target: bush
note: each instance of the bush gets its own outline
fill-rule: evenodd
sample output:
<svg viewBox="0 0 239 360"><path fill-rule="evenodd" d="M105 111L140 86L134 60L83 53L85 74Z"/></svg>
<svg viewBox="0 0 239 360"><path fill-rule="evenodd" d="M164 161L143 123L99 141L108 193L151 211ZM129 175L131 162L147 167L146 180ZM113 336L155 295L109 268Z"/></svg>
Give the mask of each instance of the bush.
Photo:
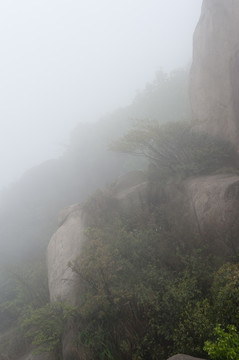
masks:
<svg viewBox="0 0 239 360"><path fill-rule="evenodd" d="M71 318L76 314L76 310L73 306L60 302L56 302L54 303L48 303L44 307L34 310L29 308L28 314L25 315L25 319L22 324L23 329L26 337L30 339L32 343L32 345L36 346L36 353L47 352L53 352L57 354L59 359L61 358L61 342L64 329L67 320Z"/></svg>
<svg viewBox="0 0 239 360"><path fill-rule="evenodd" d="M157 208L144 205L144 216L141 216L141 209L137 208L126 217L122 215L116 204L109 202L111 207L111 221L106 223L97 206L85 207L91 211L92 216L97 215L96 227L86 229L87 239L82 245L80 256L73 262L68 264L72 270L79 275L79 290L80 316L78 346L84 346L93 354L97 354L94 358L98 360L102 356L112 356L115 360L142 359L160 360L169 357L176 348L175 334L174 330L179 328L179 324L190 302L193 308L207 290L208 282L212 273L211 262L207 255L207 251L197 249L200 244L196 235L192 236L189 227L183 231L168 225L161 213L165 214L164 204L159 203ZM193 334L193 339L190 344L194 346L194 351L201 355L205 337L198 339L198 334L210 326L204 321L207 311L198 308L194 315L195 321L199 327ZM190 322L182 324L181 333L176 340L188 340L186 332L192 329ZM101 193L100 203L104 204L108 197L104 200ZM90 199L90 205L95 203ZM98 193L95 201L99 200Z"/></svg>
<svg viewBox="0 0 239 360"><path fill-rule="evenodd" d="M212 288L212 296L216 322L226 326L229 324L234 324L237 328L239 325L239 264L226 263L215 273L214 280Z"/></svg>
<svg viewBox="0 0 239 360"><path fill-rule="evenodd" d="M212 360L238 360L239 356L239 334L235 326L231 325L227 326L227 331L223 330L220 325L217 325L214 332L216 339L214 342L208 341L205 342L204 350L208 352L208 354Z"/></svg>

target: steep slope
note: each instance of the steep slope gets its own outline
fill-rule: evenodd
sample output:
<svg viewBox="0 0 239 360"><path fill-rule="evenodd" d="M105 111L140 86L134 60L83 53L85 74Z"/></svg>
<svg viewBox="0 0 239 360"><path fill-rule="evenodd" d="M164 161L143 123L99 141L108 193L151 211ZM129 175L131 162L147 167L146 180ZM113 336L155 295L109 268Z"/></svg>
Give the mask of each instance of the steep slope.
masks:
<svg viewBox="0 0 239 360"><path fill-rule="evenodd" d="M73 261L80 252L83 241L85 236L84 233L86 230L84 224L82 212L79 205L75 205L63 210L59 215L59 228L53 236L50 241L47 252L48 276L49 289L50 293L50 300L55 301L59 300L64 301L69 301L73 304L76 304L77 294L77 284L78 280L76 274L73 273L69 267L69 262Z"/></svg>

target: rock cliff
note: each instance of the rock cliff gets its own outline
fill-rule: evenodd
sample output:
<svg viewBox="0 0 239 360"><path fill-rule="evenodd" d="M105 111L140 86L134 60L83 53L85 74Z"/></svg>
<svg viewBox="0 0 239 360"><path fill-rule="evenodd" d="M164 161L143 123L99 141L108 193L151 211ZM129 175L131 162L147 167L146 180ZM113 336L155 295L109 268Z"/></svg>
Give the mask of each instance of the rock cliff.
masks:
<svg viewBox="0 0 239 360"><path fill-rule="evenodd" d="M239 149L239 82L239 4L238 0L204 0L200 19L194 34L193 47L193 61L191 69L190 92L193 117L196 122L196 128L221 137L232 142Z"/></svg>

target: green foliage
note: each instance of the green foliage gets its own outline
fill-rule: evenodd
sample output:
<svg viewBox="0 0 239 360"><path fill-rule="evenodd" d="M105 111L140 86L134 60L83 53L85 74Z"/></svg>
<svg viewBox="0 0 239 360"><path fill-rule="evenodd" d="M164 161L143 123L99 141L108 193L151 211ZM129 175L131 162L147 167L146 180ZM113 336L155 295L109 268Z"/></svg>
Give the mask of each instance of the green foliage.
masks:
<svg viewBox="0 0 239 360"><path fill-rule="evenodd" d="M226 327L228 324L232 324L239 328L239 264L225 263L215 274L214 280L212 288L212 295L214 307L216 322L221 324Z"/></svg>
<svg viewBox="0 0 239 360"><path fill-rule="evenodd" d="M31 343L37 347L36 353L47 352L53 352L58 354L60 360L61 352L61 342L64 329L67 320L73 318L76 314L76 310L73 306L60 302L56 302L54 303L48 303L43 307L35 309L29 309L22 324L23 329L25 333L25 336L31 340Z"/></svg>
<svg viewBox="0 0 239 360"><path fill-rule="evenodd" d="M228 143L218 138L209 135L205 133L199 133L192 130L192 126L188 123L182 122L169 123L161 125L156 121L143 120L137 123L133 129L131 130L121 139L112 143L110 149L114 151L123 152L146 157L159 171L160 178L178 177L183 178L189 176L207 174L214 172L220 168L229 167L238 168L238 158L235 149Z"/></svg>
<svg viewBox="0 0 239 360"><path fill-rule="evenodd" d="M227 331L223 330L220 325L215 326L214 334L216 338L215 342L210 341L206 341L205 344L204 349L212 360L237 360L239 357L239 333L234 325L227 325Z"/></svg>
<svg viewBox="0 0 239 360"><path fill-rule="evenodd" d="M200 302L195 303L189 301L185 308L180 315L180 320L177 328L174 332L174 337L175 351L179 353L193 354L196 356L202 355L203 346L206 340L211 335L213 328L212 310L209 302L206 298Z"/></svg>
<svg viewBox="0 0 239 360"><path fill-rule="evenodd" d="M89 241L84 244L83 254L74 264L70 264L72 268L80 277L84 290L84 294L81 299L80 313L86 324L86 329L80 332L85 335L80 337L81 342L85 345L90 346L92 353L97 354L102 357L106 350L116 359L123 359L126 353L132 355L139 345L138 334L144 327L144 321L141 317L141 301L136 295L144 297L147 290L141 282L140 278L145 276L143 271L135 273L136 268L139 269L142 264L142 252L145 250L143 244L146 237L145 233L137 234L129 233L118 224L103 232L95 229L88 232Z"/></svg>
<svg viewBox="0 0 239 360"><path fill-rule="evenodd" d="M33 307L33 308L37 308L42 306L49 302L49 294L48 285L47 270L45 260L37 259L33 262L30 262L19 267L13 271L13 277L15 278L16 284L17 294L14 301L19 306L23 306L29 305Z"/></svg>
<svg viewBox="0 0 239 360"><path fill-rule="evenodd" d="M10 268L12 269L5 268L5 271L7 279L6 283L7 287L2 289L2 297L4 294L5 299L0 302L0 320L4 322L5 317L12 318L12 323L16 322L18 318L22 315L27 307L37 308L45 305L49 300L49 295L46 264L44 259L35 259L35 261Z"/></svg>

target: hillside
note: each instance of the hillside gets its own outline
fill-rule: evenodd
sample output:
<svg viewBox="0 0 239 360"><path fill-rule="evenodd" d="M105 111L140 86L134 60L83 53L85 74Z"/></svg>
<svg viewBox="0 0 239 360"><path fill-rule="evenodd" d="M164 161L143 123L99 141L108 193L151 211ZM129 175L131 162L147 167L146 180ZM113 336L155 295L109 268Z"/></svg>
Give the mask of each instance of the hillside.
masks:
<svg viewBox="0 0 239 360"><path fill-rule="evenodd" d="M0 229L1 237L0 250L1 266L1 290L0 294L1 314L1 332L4 333L13 327L25 307L31 305L33 297L37 307L46 303L49 298L45 280L46 275L44 261L46 248L52 234L57 228L57 214L61 209L74 203L85 201L91 192L112 182L119 176L132 169L145 168L146 162L132 157L118 154L108 151L109 144L125 132L137 118L157 118L161 122L175 121L179 119L189 119L190 113L187 92L188 72L181 70L168 75L159 72L152 84L148 84L142 92L138 94L132 104L106 116L97 123L93 124L81 124L73 130L70 143L62 157L48 161L28 171L21 180L1 194L0 221L1 225ZM7 356L15 357L19 347L10 345L11 351ZM33 294L38 285L43 291L39 298ZM20 345L20 351L24 351L24 346ZM39 281L43 281L43 286L39 285ZM2 358L5 351L3 345Z"/></svg>

